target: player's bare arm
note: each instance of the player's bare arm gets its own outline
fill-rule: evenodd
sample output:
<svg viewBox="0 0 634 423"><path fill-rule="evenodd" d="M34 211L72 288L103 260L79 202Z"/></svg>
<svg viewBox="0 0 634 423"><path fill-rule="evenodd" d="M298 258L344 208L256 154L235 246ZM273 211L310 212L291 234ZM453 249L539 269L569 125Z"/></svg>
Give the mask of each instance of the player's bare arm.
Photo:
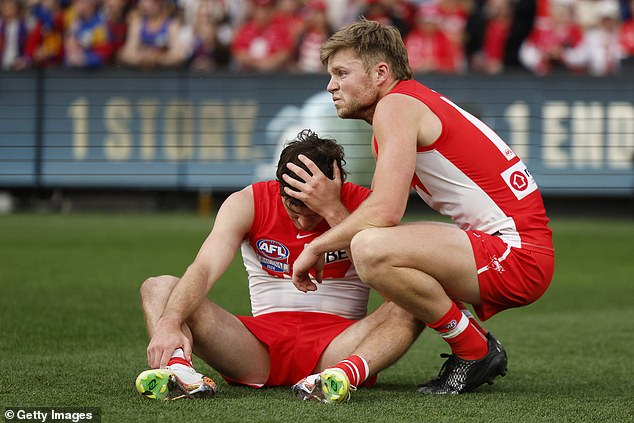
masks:
<svg viewBox="0 0 634 423"><path fill-rule="evenodd" d="M377 116L384 119L382 127L390 129L393 131L398 123L398 133L409 137L416 136L418 147L427 147L434 143L440 136L443 129L441 120L435 114L428 106L412 97L398 93L394 93L384 97L379 103L377 108L381 112ZM401 125L406 125L406 129L412 130L407 134L402 133ZM394 122L391 127L389 122Z"/></svg>
<svg viewBox="0 0 634 423"><path fill-rule="evenodd" d="M249 230L253 221L253 196L251 186L229 196L219 210L212 230L201 247L193 263L189 266L171 294L161 318L158 320L155 333L150 342L147 350L148 356L148 364L153 368L164 367L176 348L182 347L186 357L191 358L191 347L189 339L183 334L181 327L188 317L201 303L213 285L227 269L236 253L237 249Z"/></svg>

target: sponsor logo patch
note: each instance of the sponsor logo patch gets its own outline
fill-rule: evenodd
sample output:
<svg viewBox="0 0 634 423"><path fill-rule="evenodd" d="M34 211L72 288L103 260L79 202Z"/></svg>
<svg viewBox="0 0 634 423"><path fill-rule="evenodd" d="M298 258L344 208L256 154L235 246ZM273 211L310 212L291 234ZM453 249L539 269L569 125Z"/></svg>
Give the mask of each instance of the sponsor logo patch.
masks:
<svg viewBox="0 0 634 423"><path fill-rule="evenodd" d="M532 176L522 161L520 161L500 174L504 181L519 201L538 189L537 185Z"/></svg>
<svg viewBox="0 0 634 423"><path fill-rule="evenodd" d="M325 253L325 264L328 264L336 262L348 260L349 259L346 250L338 250L340 251L329 252Z"/></svg>
<svg viewBox="0 0 634 423"><path fill-rule="evenodd" d="M504 272L504 269L499 260L497 257L494 257L491 261L487 266L490 269L496 271L500 273Z"/></svg>

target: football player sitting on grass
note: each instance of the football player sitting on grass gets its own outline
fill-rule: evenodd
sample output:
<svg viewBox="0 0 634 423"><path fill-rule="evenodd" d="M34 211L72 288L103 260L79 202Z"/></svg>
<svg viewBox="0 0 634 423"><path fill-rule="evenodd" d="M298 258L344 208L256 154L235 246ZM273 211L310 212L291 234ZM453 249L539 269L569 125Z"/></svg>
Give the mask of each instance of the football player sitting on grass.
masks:
<svg viewBox="0 0 634 423"><path fill-rule="evenodd" d="M147 351L149 370L142 372L135 381L138 391L148 398L169 399L202 397L214 395L218 389L214 381L193 369L192 354L196 355L221 374L228 383L253 387L290 386L299 398L333 402L346 401L357 386L371 386L376 380L377 373L397 361L417 338L424 326L410 314L387 300L367 316L369 289L359 278L346 250L326 252L318 290L309 294L298 291L291 282L292 266L304 245L344 219L366 199L370 191L363 187L345 182L344 149L333 140L321 138L311 130L303 130L281 153L275 180L255 183L229 196L219 209L212 229L193 262L181 277L165 275L148 278L141 286L141 295L146 324L151 339ZM248 276L252 316L235 316L219 306L207 297L208 292L229 266L239 247ZM288 182L294 180L302 186L300 190L293 188ZM297 192L297 199L287 195L289 189Z"/></svg>

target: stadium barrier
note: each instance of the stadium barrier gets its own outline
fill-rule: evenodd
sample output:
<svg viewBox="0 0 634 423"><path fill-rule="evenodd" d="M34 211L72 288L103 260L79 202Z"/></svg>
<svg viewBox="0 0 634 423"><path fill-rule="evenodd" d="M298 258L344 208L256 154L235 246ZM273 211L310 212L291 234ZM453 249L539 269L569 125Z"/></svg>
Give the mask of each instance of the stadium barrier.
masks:
<svg viewBox="0 0 634 423"><path fill-rule="evenodd" d="M335 138L345 146L352 181L369 185L374 163L370 151L370 128L365 122L338 119L326 89L328 75L201 73L185 71L140 72L132 71L75 72L64 70L41 70L28 73L0 73L0 188L135 188L185 191L234 190L259 179L272 177L279 149L303 128L311 128L321 135ZM474 75L462 76L417 75L418 80L445 95L496 131L522 157L545 194L566 195L632 196L634 181L634 75L605 78L558 75L541 78L522 73L491 77Z"/></svg>

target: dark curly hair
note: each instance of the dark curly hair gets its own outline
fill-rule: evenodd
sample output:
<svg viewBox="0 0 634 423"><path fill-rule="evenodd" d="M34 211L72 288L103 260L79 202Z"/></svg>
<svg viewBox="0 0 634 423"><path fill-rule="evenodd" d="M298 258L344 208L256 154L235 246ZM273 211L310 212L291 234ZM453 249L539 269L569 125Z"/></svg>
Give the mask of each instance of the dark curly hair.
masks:
<svg viewBox="0 0 634 423"><path fill-rule="evenodd" d="M281 175L286 174L297 180L303 181L300 177L286 167L287 163L294 163L310 173L307 167L298 158L299 155L303 155L309 158L329 179L334 179L334 175L333 162L336 162L340 170L342 181L344 181L347 175L343 167L346 163L344 157L344 148L333 139L325 138L320 138L318 134L309 129L304 129L298 133L295 139L287 143L280 155L277 167L276 176L277 180L280 184L280 192L282 197L294 207L303 207L306 205L301 201L291 197L285 192L284 188L287 187L295 191L297 190L285 182Z"/></svg>

